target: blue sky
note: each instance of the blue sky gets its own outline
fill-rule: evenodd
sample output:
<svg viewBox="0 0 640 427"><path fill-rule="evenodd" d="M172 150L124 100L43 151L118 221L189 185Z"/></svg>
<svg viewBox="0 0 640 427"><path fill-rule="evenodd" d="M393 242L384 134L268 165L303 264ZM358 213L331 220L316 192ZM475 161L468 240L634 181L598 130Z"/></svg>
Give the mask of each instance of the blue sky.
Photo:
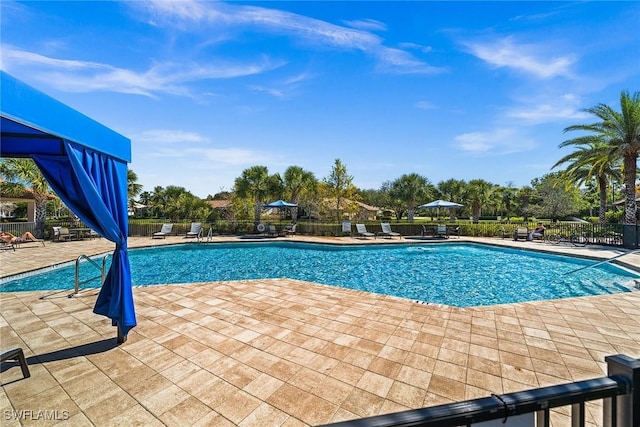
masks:
<svg viewBox="0 0 640 427"><path fill-rule="evenodd" d="M298 165L314 173L319 180L329 175L335 159L340 157L359 188L376 188L407 173L420 173L434 184L449 179L484 179L496 184L521 186L551 171L551 166L565 154L557 145L578 134L563 134L565 126L594 121L580 110L602 103L618 107L621 90L640 91L640 2L319 2L307 1L285 2L139 1L117 2L69 1L1 1L2 69L133 140L131 166L147 192L156 186L179 185L201 197L232 188L234 180L246 167L266 165L271 173L283 173L289 165Z"/></svg>

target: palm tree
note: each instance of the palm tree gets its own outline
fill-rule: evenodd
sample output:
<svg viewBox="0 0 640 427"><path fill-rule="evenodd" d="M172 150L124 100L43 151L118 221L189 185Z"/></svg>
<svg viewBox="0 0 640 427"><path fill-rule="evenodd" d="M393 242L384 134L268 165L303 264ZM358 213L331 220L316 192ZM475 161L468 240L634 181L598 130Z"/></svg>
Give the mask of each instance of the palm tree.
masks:
<svg viewBox="0 0 640 427"><path fill-rule="evenodd" d="M401 200L407 208L407 218L409 222L413 222L414 218L415 207L417 203L423 200L427 197L427 190L430 183L427 178L416 173L403 175L392 183L391 188L391 194L392 198Z"/></svg>
<svg viewBox="0 0 640 427"><path fill-rule="evenodd" d="M466 182L463 180L450 179L445 181L438 183L437 188L440 194L442 199L458 203L462 203L465 190L467 186Z"/></svg>
<svg viewBox="0 0 640 427"><path fill-rule="evenodd" d="M314 193L317 185L317 181L313 173L305 170L298 166L291 166L284 172L284 190L292 203L299 204L301 199L305 195L309 195ZM292 208L292 220L296 222L297 218L298 208Z"/></svg>
<svg viewBox="0 0 640 427"><path fill-rule="evenodd" d="M133 209L134 200L142 191L143 186L137 182L138 176L133 170L129 169L127 171L127 190L129 202L129 206Z"/></svg>
<svg viewBox="0 0 640 427"><path fill-rule="evenodd" d="M6 179L12 181L16 181L21 184L31 187L33 193L35 204L35 225L34 234L41 239L44 235L47 202L51 190L48 183L35 163L31 159L21 158L7 158L0 162L0 175Z"/></svg>
<svg viewBox="0 0 640 427"><path fill-rule="evenodd" d="M598 136L585 136L566 141L560 144L561 148L571 145L578 146L577 150L561 158L552 168L568 163L563 175L570 183L579 185L595 179L597 184L600 205L599 214L599 220L600 224L605 224L606 220L605 216L607 201L607 185L610 178L616 179L620 178L620 168L619 159L613 156L609 145Z"/></svg>
<svg viewBox="0 0 640 427"><path fill-rule="evenodd" d="M632 96L626 91L622 91L620 98L621 113L602 103L584 110L601 120L592 124L573 125L565 128L565 132L576 130L590 132L594 136L601 138L609 147L612 156L622 158L623 164L625 203L625 224L635 224L637 210L635 184L637 173L637 161L640 151L640 92L635 92ZM572 144L571 140L562 143ZM583 137L573 138L579 141Z"/></svg>
<svg viewBox="0 0 640 427"><path fill-rule="evenodd" d="M241 197L252 197L255 204L254 211L254 222L256 226L260 223L260 217L263 199L268 195L272 183L269 176L267 167L263 166L253 166L243 171L240 177L236 178L234 186L235 188L235 192Z"/></svg>
<svg viewBox="0 0 640 427"><path fill-rule="evenodd" d="M491 201L492 194L495 188L495 185L481 179L476 179L469 181L467 188L466 201L470 204L474 223L477 223L481 214L482 207L490 203Z"/></svg>

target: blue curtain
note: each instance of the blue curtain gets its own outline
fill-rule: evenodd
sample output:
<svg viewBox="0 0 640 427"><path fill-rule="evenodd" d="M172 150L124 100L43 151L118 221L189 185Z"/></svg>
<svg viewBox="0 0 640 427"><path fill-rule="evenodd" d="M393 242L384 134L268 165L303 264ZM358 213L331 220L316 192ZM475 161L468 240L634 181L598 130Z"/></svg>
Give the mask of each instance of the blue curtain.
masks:
<svg viewBox="0 0 640 427"><path fill-rule="evenodd" d="M131 274L127 246L128 226L127 167L126 163L105 154L64 140L66 156L56 156L36 155L32 157L55 192L70 209L86 224L102 236L116 244L111 266L100 291L93 312L111 318L113 326L119 326L121 332L124 336L137 325L133 298Z"/></svg>

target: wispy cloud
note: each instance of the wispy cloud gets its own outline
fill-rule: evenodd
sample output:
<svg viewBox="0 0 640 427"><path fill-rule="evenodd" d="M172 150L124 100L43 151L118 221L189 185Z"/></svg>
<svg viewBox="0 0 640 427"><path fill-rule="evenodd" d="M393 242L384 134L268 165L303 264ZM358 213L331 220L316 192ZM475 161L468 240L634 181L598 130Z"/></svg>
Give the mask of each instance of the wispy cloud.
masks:
<svg viewBox="0 0 640 427"><path fill-rule="evenodd" d="M8 71L29 69L33 76L63 90L74 92L83 92L102 91L135 94L153 97L161 93L185 96L192 96L189 89L189 83L209 79L225 79L258 74L277 68L282 65L282 62L272 61L265 57L254 63L241 64L218 62L214 64L165 62L155 64L142 72L89 61L53 58L2 44L2 68Z"/></svg>
<svg viewBox="0 0 640 427"><path fill-rule="evenodd" d="M422 100L423 101L420 101L415 104L416 108L421 109L427 110L429 109L433 109L436 107L431 102Z"/></svg>
<svg viewBox="0 0 640 427"><path fill-rule="evenodd" d="M204 161L209 164L224 165L249 165L255 163L255 158L269 158L269 154L254 150L235 147L229 148L211 147L212 143L210 138L196 132L173 129L149 129L130 136L135 147L144 147L145 157L169 158L178 159L192 159L193 164Z"/></svg>
<svg viewBox="0 0 640 427"><path fill-rule="evenodd" d="M526 137L517 134L514 129L506 128L500 128L492 131L463 133L455 137L455 144L461 151L477 154L505 154L526 151L530 151L536 144Z"/></svg>
<svg viewBox="0 0 640 427"><path fill-rule="evenodd" d="M463 42L468 52L495 67L503 67L518 70L545 79L561 76L571 77L571 68L577 59L573 55L550 56L543 52L550 52L554 50L549 46L529 44L517 44L512 36L487 42Z"/></svg>
<svg viewBox="0 0 640 427"><path fill-rule="evenodd" d="M227 4L219 2L207 2L195 1L171 2L157 0L149 2L128 2L137 10L146 10L149 20L156 24L191 32L206 31L261 31L272 34L290 37L297 42L324 49L330 48L351 51L361 51L373 57L377 62L376 70L391 73L432 73L442 71L417 58L407 51L386 46L383 39L370 31L385 29L384 24L373 20L349 21L350 25L356 27L343 26L285 11L253 6Z"/></svg>
<svg viewBox="0 0 640 427"><path fill-rule="evenodd" d="M249 88L256 92L266 93L267 94L277 98L286 98L287 96L285 92L283 90L275 88L262 86L261 86L254 85Z"/></svg>
<svg viewBox="0 0 640 427"><path fill-rule="evenodd" d="M384 23L376 20L370 19L364 19L360 20L343 21L347 26L361 30L368 31L386 31L388 27Z"/></svg>
<svg viewBox="0 0 640 427"><path fill-rule="evenodd" d="M197 133L188 131L164 129L154 129L141 132L137 134L131 135L132 140L142 143L163 144L171 143L174 144L181 143L179 144L188 143L204 143L209 142L209 138L203 136Z"/></svg>
<svg viewBox="0 0 640 427"><path fill-rule="evenodd" d="M577 121L585 119L589 116L582 110L584 107L582 98L573 94L566 94L558 97L541 99L530 99L523 105L509 109L505 113L506 117L522 120L530 125L544 123L570 120Z"/></svg>

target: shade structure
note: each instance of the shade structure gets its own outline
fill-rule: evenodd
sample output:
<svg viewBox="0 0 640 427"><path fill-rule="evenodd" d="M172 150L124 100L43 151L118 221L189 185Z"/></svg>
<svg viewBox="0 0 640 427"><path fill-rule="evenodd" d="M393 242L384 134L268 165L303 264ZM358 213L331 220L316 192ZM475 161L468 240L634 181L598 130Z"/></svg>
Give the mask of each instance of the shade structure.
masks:
<svg viewBox="0 0 640 427"><path fill-rule="evenodd" d="M294 203L292 203L282 200L278 200L264 205L264 207L271 208L282 208L297 207L298 205Z"/></svg>
<svg viewBox="0 0 640 427"><path fill-rule="evenodd" d="M83 222L116 245L110 269L102 286L94 308L95 313L108 317L118 329L118 341L123 342L131 328L136 327L136 320L127 242L128 230L127 163L131 161L131 144L130 140L64 104L29 86L5 72L0 70L0 157L32 158L54 191L62 200Z"/></svg>
<svg viewBox="0 0 640 427"><path fill-rule="evenodd" d="M455 208L464 206L464 205L453 202L442 200L437 200L432 202L431 202L418 206L418 208Z"/></svg>

